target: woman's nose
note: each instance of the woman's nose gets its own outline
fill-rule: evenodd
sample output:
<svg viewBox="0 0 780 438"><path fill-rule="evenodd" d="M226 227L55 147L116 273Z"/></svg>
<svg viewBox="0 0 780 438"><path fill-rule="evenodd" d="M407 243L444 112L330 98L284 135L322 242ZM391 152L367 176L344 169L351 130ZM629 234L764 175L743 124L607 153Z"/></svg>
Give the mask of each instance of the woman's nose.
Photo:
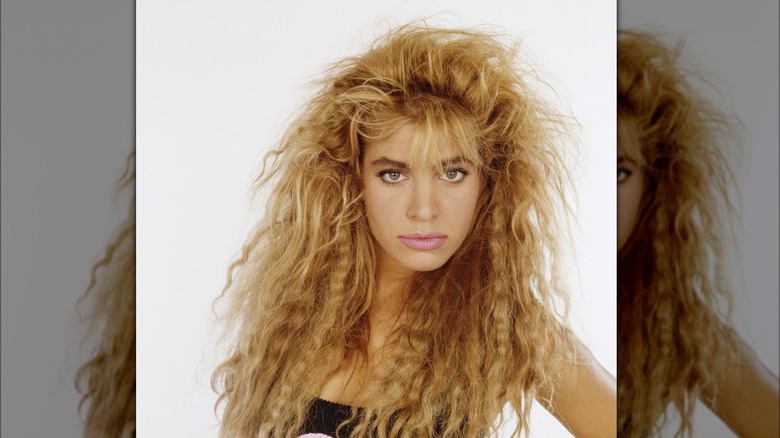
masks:
<svg viewBox="0 0 780 438"><path fill-rule="evenodd" d="M411 186L411 198L408 205L407 213L407 217L413 220L420 221L429 221L436 218L439 213L439 208L437 198L435 183L434 181L422 181L419 179Z"/></svg>

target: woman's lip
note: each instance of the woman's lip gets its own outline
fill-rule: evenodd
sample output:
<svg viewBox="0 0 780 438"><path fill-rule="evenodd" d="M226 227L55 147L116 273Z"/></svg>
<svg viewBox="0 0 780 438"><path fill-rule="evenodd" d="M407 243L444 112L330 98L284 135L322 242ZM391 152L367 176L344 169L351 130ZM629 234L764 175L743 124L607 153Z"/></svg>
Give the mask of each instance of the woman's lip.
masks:
<svg viewBox="0 0 780 438"><path fill-rule="evenodd" d="M435 232L429 232L423 233L416 232L412 233L406 234L399 236L399 238L412 239L423 239L444 238L448 237L444 234Z"/></svg>
<svg viewBox="0 0 780 438"><path fill-rule="evenodd" d="M439 233L427 233L423 235L418 233L399 236L399 240L407 247L417 250L432 250L441 247L447 239L447 236ZM421 236L421 235L425 237L413 237L416 236Z"/></svg>

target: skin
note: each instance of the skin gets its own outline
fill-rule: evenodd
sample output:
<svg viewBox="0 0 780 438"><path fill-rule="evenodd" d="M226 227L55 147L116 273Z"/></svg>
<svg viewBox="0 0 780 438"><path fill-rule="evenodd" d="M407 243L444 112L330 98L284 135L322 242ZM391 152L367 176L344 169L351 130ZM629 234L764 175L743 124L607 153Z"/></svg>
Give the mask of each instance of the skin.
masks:
<svg viewBox="0 0 780 438"><path fill-rule="evenodd" d="M710 388L704 389L701 399L731 430L741 437L771 438L780 436L780 380L761 361L753 350L738 336L732 331L732 341L737 347L739 358L735 367L729 372L720 377L717 394Z"/></svg>
<svg viewBox="0 0 780 438"><path fill-rule="evenodd" d="M386 139L366 143L363 155L363 189L369 226L378 244L378 294L369 313L370 333L368 363L363 363L357 358L348 359L338 371L327 378L320 392L320 398L348 405L360 405L361 387L370 380L370 371L373 365L381 362L384 342L399 324L403 298L396 293L403 281L415 272L434 270L442 266L456 251L468 235L480 193L485 188L474 166L464 160L454 164L452 159L457 157L457 151L440 138L441 157L453 163L444 167L445 173L432 169L413 169L389 162L408 163L414 132L414 125L405 125ZM616 437L616 379L598 363L589 350L572 335L577 354L577 366L560 372L556 377L559 385L553 394L543 389L539 400L575 437ZM408 248L397 237L407 233L431 231L447 234L448 238L444 245L434 250L419 250Z"/></svg>
<svg viewBox="0 0 780 438"><path fill-rule="evenodd" d="M441 156L451 163L444 168L445 172L440 174L436 169L411 169L408 165L415 129L414 125L406 124L387 139L369 142L365 145L363 157L363 193L369 226L378 246L378 265L380 282L384 280L393 281L406 278L414 272L430 271L441 267L457 250L468 235L482 185L476 167L467 161L458 159L458 152L446 142L440 140ZM437 232L449 236L441 247L431 250L422 250L410 248L403 244L399 236L416 232Z"/></svg>
<svg viewBox="0 0 780 438"><path fill-rule="evenodd" d="M617 403L616 380L595 358L590 351L571 333L570 338L575 347L577 364L574 368L561 370L555 377L558 382L553 395L543 387L537 400L543 406L564 425L573 436L581 438L612 438L617 436Z"/></svg>
<svg viewBox="0 0 780 438"><path fill-rule="evenodd" d="M640 166L632 160L626 156L620 144L618 144L617 169L617 249L620 250L631 235L636 226L639 215L641 201L644 193L646 183L644 174Z"/></svg>

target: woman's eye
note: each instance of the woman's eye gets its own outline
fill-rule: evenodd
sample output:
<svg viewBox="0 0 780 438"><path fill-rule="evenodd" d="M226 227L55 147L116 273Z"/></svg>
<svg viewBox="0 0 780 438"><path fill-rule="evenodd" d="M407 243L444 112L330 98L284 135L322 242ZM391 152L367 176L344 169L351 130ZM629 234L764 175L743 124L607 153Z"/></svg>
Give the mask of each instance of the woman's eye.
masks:
<svg viewBox="0 0 780 438"><path fill-rule="evenodd" d="M461 182L468 174L468 172L462 169L451 169L444 172L440 178L448 182L454 182L452 183Z"/></svg>
<svg viewBox="0 0 780 438"><path fill-rule="evenodd" d="M382 180L388 183L393 184L403 181L406 177L399 171L395 171L389 170L391 171L386 171L379 173Z"/></svg>
<svg viewBox="0 0 780 438"><path fill-rule="evenodd" d="M623 168L618 168L617 171L617 182L620 183L626 180L631 174L632 173L628 170Z"/></svg>

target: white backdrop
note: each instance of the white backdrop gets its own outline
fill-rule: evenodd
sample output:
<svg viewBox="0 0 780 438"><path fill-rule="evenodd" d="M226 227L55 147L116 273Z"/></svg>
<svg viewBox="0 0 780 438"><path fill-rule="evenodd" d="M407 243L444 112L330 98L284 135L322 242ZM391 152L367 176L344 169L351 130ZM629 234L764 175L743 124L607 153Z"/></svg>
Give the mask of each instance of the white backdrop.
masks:
<svg viewBox="0 0 780 438"><path fill-rule="evenodd" d="M608 370L615 374L615 87L615 2L567 0L538 2L528 0L486 1L357 2L270 2L234 1L218 3L199 0L158 2L147 0L136 3L137 243L138 338L137 351L137 419L139 436L216 436L219 429L209 377L218 361L211 305L225 283L227 268L260 213L249 208L249 186L265 151L276 142L290 117L306 95L305 85L336 59L361 53L369 42L392 25L431 16L429 23L460 27L484 24L496 25L522 41L523 53L557 92L554 103L563 111L570 111L580 123L581 149L575 173L579 196L573 265L580 267L572 272L573 328ZM537 404L532 417L532 436L569 436L560 424Z"/></svg>
<svg viewBox="0 0 780 438"><path fill-rule="evenodd" d="M663 32L673 41L684 38L687 55L699 65L706 78L717 88L717 93L710 89L708 97L718 104L722 110L737 116L743 124L744 155L740 163L733 163L742 195L741 223L737 229L738 246L729 253L734 292L733 322L736 329L774 374L778 376L778 332L779 290L778 273L778 202L780 198L778 179L778 117L778 60L780 45L778 37L778 3L753 0L738 3L722 0L659 0L651 2L636 0L621 0L619 7L619 27L624 28L640 27ZM695 436L731 437L736 436L700 402L694 416ZM671 435L677 423L672 422L665 432Z"/></svg>

